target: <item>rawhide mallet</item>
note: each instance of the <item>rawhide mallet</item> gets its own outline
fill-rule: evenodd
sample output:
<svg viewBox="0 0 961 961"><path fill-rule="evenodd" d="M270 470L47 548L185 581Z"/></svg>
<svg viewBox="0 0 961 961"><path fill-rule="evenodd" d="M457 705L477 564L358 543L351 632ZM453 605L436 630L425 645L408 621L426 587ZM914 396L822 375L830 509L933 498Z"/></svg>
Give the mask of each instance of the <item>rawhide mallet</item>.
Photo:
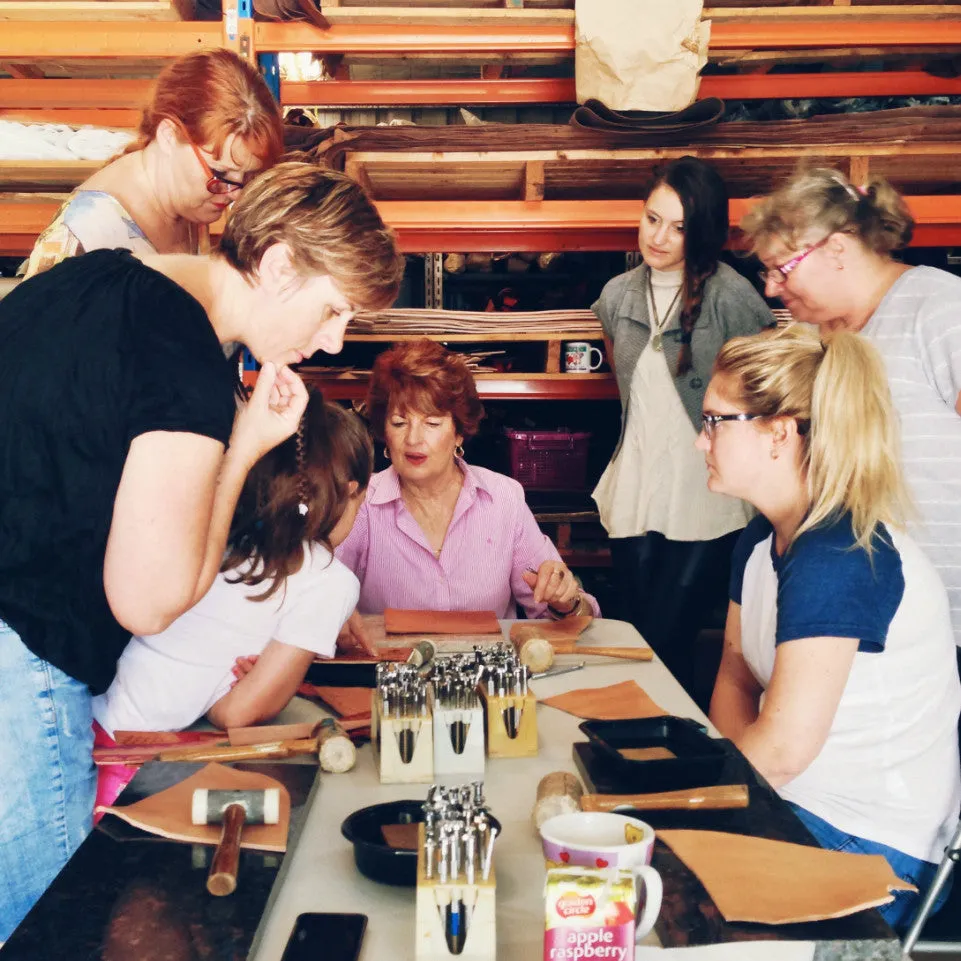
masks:
<svg viewBox="0 0 961 961"><path fill-rule="evenodd" d="M277 787L261 790L227 790L195 789L192 799L192 824L199 825L222 823L223 828L221 837L213 858L206 886L209 893L216 896L230 895L236 888L242 830L245 824L278 824L280 815L280 792Z"/></svg>

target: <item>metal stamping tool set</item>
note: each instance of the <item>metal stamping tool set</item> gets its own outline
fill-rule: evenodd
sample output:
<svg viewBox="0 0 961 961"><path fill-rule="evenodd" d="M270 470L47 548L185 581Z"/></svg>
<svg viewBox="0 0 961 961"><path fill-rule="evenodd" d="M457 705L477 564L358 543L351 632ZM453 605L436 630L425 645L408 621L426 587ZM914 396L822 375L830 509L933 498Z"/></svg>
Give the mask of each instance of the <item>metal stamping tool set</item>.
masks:
<svg viewBox="0 0 961 961"><path fill-rule="evenodd" d="M432 673L434 769L436 775L452 773L471 774L483 774L485 762L484 710L476 688L480 671L475 655L462 654L436 659Z"/></svg>
<svg viewBox="0 0 961 961"><path fill-rule="evenodd" d="M416 907L416 958L421 959L444 959L455 956L474 961L493 961L496 955L495 896L493 850L500 828L485 805L482 781L449 788L431 785L424 807L424 822L419 825Z"/></svg>
<svg viewBox="0 0 961 961"><path fill-rule="evenodd" d="M382 662L376 666L376 686L373 694L371 738L382 783L417 783L430 782L433 778L433 739L430 682L412 665Z"/></svg>
<svg viewBox="0 0 961 961"><path fill-rule="evenodd" d="M538 751L536 715L536 699L528 686L530 677L528 667L520 662L516 649L510 643L499 643L489 648L475 647L479 678L479 690L486 708L487 736L487 752L489 757L521 757L536 756Z"/></svg>

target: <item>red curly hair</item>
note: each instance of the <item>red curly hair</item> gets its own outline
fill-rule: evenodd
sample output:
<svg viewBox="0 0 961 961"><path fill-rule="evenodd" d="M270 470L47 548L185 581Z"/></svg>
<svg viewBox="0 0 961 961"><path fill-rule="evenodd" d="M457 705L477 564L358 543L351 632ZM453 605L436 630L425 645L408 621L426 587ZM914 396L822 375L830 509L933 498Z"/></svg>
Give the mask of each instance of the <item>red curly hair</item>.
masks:
<svg viewBox="0 0 961 961"><path fill-rule="evenodd" d="M463 357L446 349L436 341L425 339L398 344L378 356L373 366L367 399L367 412L373 434L382 442L387 418L392 411L414 410L424 414L451 414L457 433L467 440L474 436L485 413L477 392L475 381Z"/></svg>
<svg viewBox="0 0 961 961"><path fill-rule="evenodd" d="M209 148L215 154L220 154L228 135L235 134L266 169L278 161L284 150L282 114L278 105L257 69L232 51L218 48L185 55L167 65L158 76L150 102L144 107L136 139L126 148L125 153L142 149L155 138L158 126L165 119L171 120L185 131L195 144Z"/></svg>

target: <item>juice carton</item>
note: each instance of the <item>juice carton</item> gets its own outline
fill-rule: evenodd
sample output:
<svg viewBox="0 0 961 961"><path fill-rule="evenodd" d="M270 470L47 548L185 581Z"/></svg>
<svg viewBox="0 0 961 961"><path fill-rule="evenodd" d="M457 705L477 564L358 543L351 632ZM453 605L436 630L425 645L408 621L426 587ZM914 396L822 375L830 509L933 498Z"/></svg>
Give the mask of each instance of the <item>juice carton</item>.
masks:
<svg viewBox="0 0 961 961"><path fill-rule="evenodd" d="M635 909L638 899L635 873L627 869L596 869L584 867L549 868L545 887L546 907L546 925L544 947L544 961L633 961L635 947Z"/></svg>

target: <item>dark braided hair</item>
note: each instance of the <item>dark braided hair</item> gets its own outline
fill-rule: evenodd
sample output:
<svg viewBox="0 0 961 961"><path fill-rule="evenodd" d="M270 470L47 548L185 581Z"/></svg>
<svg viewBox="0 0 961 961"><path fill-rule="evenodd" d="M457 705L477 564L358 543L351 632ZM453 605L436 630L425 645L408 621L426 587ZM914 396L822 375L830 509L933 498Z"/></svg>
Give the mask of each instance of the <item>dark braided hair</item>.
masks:
<svg viewBox="0 0 961 961"><path fill-rule="evenodd" d="M721 176L713 166L693 156L683 156L657 171L649 195L659 186L664 185L674 190L681 202L684 215L684 273L680 319L681 343L676 376L682 376L692 368L692 335L701 311L706 282L716 272L720 255L729 234L728 191Z"/></svg>
<svg viewBox="0 0 961 961"><path fill-rule="evenodd" d="M261 458L250 471L237 504L228 541L228 551L220 570L234 572L231 580L251 586L266 585L263 593L251 599L266 600L282 587L289 575L298 571L303 561L305 543L319 543L332 551L330 537L351 498L350 482L354 480L360 493L368 486L373 464L372 443L365 426L356 414L324 400L320 393L312 392L297 432Z"/></svg>

